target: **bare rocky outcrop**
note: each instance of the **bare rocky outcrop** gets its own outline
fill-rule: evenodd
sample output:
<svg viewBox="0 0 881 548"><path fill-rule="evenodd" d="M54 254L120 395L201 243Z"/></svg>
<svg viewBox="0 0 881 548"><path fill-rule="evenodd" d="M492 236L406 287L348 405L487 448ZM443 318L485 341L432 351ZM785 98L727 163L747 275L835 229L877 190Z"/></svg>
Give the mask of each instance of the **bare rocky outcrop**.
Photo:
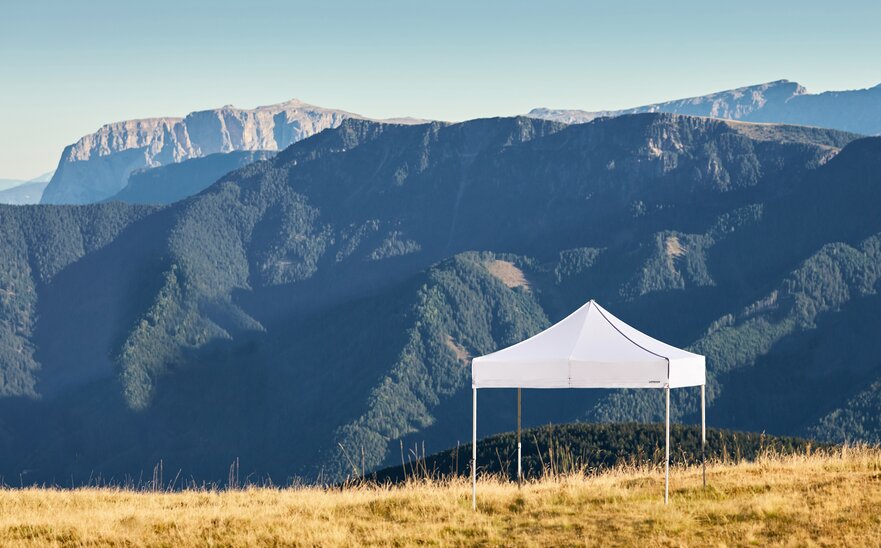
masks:
<svg viewBox="0 0 881 548"><path fill-rule="evenodd" d="M111 197L126 186L129 175L135 170L156 167L216 153L259 150L276 151L325 129L336 127L347 118L365 118L360 115L340 110L318 107L295 99L287 102L244 110L230 105L217 109L193 112L182 118L154 118L117 122L106 125L65 148L55 174L43 195L42 203L65 204L79 204L97 202ZM395 119L394 123L415 123L419 120Z"/></svg>
<svg viewBox="0 0 881 548"><path fill-rule="evenodd" d="M527 116L572 124L589 122L598 118L650 112L657 112L717 118L750 122L788 124L829 128L869 135L881 134L881 85L866 89L828 92L813 94L799 84L785 79L767 83L723 91L706 95L614 111L589 111L568 109L535 108Z"/></svg>

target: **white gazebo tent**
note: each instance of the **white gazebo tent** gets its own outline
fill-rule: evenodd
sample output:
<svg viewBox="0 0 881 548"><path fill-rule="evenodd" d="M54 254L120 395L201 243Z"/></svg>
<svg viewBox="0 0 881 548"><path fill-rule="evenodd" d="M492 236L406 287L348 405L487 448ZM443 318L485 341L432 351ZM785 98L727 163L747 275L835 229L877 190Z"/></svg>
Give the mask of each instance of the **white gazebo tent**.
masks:
<svg viewBox="0 0 881 548"><path fill-rule="evenodd" d="M702 455L705 460L705 357L673 347L646 335L623 322L591 300L564 319L534 336L514 345L484 356L474 358L472 364L473 409L472 472L472 505L476 509L477 390L481 388L518 388L518 480L521 474L520 413L520 388L649 388L664 389L666 402L665 505L669 494L670 388L701 386Z"/></svg>

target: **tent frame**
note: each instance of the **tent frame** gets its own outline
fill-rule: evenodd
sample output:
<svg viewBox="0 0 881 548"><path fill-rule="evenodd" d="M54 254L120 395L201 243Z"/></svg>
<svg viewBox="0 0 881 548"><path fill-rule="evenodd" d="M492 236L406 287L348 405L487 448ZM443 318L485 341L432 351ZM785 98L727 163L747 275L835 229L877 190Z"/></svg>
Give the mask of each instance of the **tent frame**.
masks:
<svg viewBox="0 0 881 548"><path fill-rule="evenodd" d="M665 480L664 504L667 505L669 501L670 433L670 387L668 382L664 387L665 399ZM472 509L476 511L477 437L477 387L473 387L472 440L472 457L471 464L472 486ZM701 451L703 486L706 489L706 420L705 393L706 383L700 385L701 391ZM521 433L521 387L517 387L517 469L518 489L522 484L522 456Z"/></svg>

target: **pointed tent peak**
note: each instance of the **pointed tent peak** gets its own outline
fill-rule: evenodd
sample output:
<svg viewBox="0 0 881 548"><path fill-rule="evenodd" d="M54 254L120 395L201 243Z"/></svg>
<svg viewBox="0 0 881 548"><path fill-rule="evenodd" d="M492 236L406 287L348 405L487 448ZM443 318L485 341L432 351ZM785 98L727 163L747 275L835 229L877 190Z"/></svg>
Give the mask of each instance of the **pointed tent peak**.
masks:
<svg viewBox="0 0 881 548"><path fill-rule="evenodd" d="M596 307L600 308L598 304L594 299L591 299L585 303L575 310L568 316L559 322L557 323L562 323L562 322L578 316L581 314L588 314L592 308Z"/></svg>

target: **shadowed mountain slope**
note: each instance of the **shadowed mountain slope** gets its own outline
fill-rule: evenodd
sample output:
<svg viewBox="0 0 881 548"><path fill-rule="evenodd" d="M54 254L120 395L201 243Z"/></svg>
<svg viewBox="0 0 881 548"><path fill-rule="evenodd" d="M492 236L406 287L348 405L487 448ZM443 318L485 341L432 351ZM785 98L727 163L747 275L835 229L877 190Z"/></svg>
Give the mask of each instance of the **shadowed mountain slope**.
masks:
<svg viewBox="0 0 881 548"><path fill-rule="evenodd" d="M120 201L128 203L155 204L169 204L199 193L226 174L254 162L272 158L275 153L266 151L233 151L235 152L213 154L200 158L196 158L165 166L137 171L131 174L125 187L107 201Z"/></svg>

